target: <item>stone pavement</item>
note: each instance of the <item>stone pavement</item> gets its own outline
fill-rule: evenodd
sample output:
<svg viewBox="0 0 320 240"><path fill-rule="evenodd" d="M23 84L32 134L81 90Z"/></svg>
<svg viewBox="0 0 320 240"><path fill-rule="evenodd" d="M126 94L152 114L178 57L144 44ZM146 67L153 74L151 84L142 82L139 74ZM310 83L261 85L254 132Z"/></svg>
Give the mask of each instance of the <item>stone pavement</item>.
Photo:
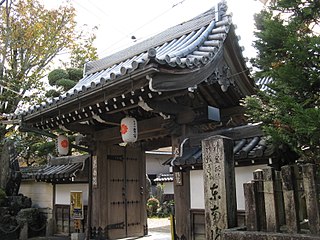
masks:
<svg viewBox="0 0 320 240"><path fill-rule="evenodd" d="M148 235L143 237L134 238L130 238L120 239L123 240L135 240L133 239L142 240L169 240L171 239L170 226L170 222L169 218L149 218L148 221ZM44 237L30 238L27 240L70 240L71 238L67 236L53 236L51 237Z"/></svg>

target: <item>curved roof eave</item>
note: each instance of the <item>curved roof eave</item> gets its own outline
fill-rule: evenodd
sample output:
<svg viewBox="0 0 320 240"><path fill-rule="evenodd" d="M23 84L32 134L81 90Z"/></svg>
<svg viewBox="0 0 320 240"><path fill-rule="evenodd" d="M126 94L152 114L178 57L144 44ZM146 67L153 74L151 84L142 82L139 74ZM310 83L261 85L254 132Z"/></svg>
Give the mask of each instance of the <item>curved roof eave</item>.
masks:
<svg viewBox="0 0 320 240"><path fill-rule="evenodd" d="M218 61L222 58L221 53L223 50L225 41L230 29L233 29L232 24L231 17L226 14L226 8L220 6L218 12L213 8L189 21L168 29L161 33L129 48L114 54L106 58L88 63L85 67L85 76L71 89L60 97L51 99L37 106L30 107L27 112L23 112L24 119L27 120L67 105L71 105L80 100L92 96L98 92L101 92L116 85L123 84L134 75L144 79L146 75L154 73L162 69L171 69L170 80L172 84L164 87L156 86L155 83L157 78L163 78L167 73L154 74L149 82L149 89L157 91L169 91L193 86L205 80L212 71L212 64ZM188 83L178 83L181 79L180 72L192 77Z"/></svg>

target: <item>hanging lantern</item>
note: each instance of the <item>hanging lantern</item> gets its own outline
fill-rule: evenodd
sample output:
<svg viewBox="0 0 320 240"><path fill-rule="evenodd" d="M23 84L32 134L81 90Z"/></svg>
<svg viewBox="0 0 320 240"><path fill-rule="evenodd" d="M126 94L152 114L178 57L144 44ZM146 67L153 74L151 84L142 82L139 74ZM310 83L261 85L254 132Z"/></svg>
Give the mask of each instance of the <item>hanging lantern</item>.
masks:
<svg viewBox="0 0 320 240"><path fill-rule="evenodd" d="M126 117L121 120L121 128L120 130L123 142L127 143L132 142L136 142L138 137L138 130L137 121L135 118L131 117Z"/></svg>
<svg viewBox="0 0 320 240"><path fill-rule="evenodd" d="M57 141L58 142L57 145L58 154L61 155L67 155L69 151L69 141L67 137L63 135L59 135Z"/></svg>

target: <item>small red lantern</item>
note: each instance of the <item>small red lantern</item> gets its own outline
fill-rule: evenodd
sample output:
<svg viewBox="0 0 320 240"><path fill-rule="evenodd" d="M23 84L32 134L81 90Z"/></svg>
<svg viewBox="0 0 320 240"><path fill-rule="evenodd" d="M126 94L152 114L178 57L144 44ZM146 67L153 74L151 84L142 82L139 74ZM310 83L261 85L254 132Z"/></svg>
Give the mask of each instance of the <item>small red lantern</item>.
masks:
<svg viewBox="0 0 320 240"><path fill-rule="evenodd" d="M136 142L138 137L138 130L137 121L135 118L131 117L126 117L121 120L120 130L123 142L127 143L132 142Z"/></svg>
<svg viewBox="0 0 320 240"><path fill-rule="evenodd" d="M57 145L58 154L61 155L67 155L69 151L69 141L67 137L63 135L59 135L57 141L58 142Z"/></svg>

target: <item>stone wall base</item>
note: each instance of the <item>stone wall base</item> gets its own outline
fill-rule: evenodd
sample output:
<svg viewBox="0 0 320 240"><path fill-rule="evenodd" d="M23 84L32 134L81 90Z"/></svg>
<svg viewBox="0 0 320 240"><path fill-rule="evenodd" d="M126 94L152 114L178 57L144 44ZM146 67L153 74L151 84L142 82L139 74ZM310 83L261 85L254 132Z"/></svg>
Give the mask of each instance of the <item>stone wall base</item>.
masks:
<svg viewBox="0 0 320 240"><path fill-rule="evenodd" d="M221 236L223 240L258 240L256 239L263 240L320 240L320 236L313 235L299 234L278 233L270 232L263 232L247 231L243 231L236 229L227 229L223 231L222 236Z"/></svg>

